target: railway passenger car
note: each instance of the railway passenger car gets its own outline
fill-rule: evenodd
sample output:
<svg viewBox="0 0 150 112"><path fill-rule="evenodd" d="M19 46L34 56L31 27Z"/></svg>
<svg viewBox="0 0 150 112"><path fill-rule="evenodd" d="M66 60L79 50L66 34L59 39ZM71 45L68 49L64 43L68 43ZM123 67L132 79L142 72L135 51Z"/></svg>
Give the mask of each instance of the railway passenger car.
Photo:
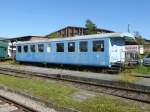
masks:
<svg viewBox="0 0 150 112"><path fill-rule="evenodd" d="M65 38L61 38L51 39L44 41L37 41L19 42L15 45L17 45L16 59L17 61L28 62L37 62L46 63L61 64L82 65L90 66L105 67L111 68L114 65L118 64L123 64L125 61L125 38L128 37L133 37L131 34L127 33L109 33L107 34L98 34L94 35L78 36Z"/></svg>
<svg viewBox="0 0 150 112"><path fill-rule="evenodd" d="M8 52L7 54L8 42L6 40L0 39L0 59L1 59L7 58Z"/></svg>

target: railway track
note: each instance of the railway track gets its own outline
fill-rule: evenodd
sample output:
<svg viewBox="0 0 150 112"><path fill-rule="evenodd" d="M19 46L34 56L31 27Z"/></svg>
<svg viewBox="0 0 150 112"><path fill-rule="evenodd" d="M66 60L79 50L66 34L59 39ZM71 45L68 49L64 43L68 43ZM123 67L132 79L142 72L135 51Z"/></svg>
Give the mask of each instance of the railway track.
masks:
<svg viewBox="0 0 150 112"><path fill-rule="evenodd" d="M107 93L107 94L123 98L132 100L145 103L150 104L150 91L145 91L137 89L133 89L124 87L119 87L110 85L102 84L98 84L85 81L76 80L65 78L62 77L61 74L52 74L50 75L42 73L33 72L21 70L11 69L4 68L0 67L0 73L7 74L7 75L11 75L19 77L26 77L26 75L36 76L37 77L44 78L48 79L47 78L53 79L58 81L63 82L70 84L73 84L75 86L79 87L79 88L88 90L102 93Z"/></svg>
<svg viewBox="0 0 150 112"><path fill-rule="evenodd" d="M21 104L15 101L0 95L0 112L39 112L31 108L26 106L26 105Z"/></svg>

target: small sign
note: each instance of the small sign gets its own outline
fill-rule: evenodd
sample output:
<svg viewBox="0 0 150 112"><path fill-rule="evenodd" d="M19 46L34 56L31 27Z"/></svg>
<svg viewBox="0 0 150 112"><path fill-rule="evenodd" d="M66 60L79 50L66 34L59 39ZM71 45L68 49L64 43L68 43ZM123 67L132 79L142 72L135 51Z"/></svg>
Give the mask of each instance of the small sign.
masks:
<svg viewBox="0 0 150 112"><path fill-rule="evenodd" d="M128 52L138 52L139 50L138 49L138 45L126 45L125 47L125 51Z"/></svg>
<svg viewBox="0 0 150 112"><path fill-rule="evenodd" d="M144 50L143 46L140 46L139 50L140 52L140 54L144 54Z"/></svg>

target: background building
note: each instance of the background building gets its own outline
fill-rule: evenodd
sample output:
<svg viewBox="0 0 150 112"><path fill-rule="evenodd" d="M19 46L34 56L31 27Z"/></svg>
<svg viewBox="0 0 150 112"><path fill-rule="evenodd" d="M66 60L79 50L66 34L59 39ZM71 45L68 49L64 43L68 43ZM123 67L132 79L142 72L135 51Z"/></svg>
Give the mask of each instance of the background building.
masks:
<svg viewBox="0 0 150 112"><path fill-rule="evenodd" d="M72 37L78 35L87 35L87 31L88 29L83 27L79 27L70 26L63 28L55 32L49 33L51 34L46 35L46 37L51 38L67 37ZM96 29L97 30L94 32L98 33L111 33L114 32L109 30L103 29Z"/></svg>
<svg viewBox="0 0 150 112"><path fill-rule="evenodd" d="M28 41L41 40L45 40L49 38L38 36L22 36L24 37L20 37L5 39L8 40L8 57L13 58L15 58L16 54L16 42L19 41Z"/></svg>
<svg viewBox="0 0 150 112"><path fill-rule="evenodd" d="M149 53L150 53L150 40L144 39L145 43L144 44L144 52Z"/></svg>
<svg viewBox="0 0 150 112"><path fill-rule="evenodd" d="M7 51L8 41L6 40L3 39L5 38L0 38L0 59L2 59L8 56Z"/></svg>
<svg viewBox="0 0 150 112"><path fill-rule="evenodd" d="M144 39L143 40L143 44L138 44L137 40L135 39L137 38L133 39L132 41L130 40L131 41L126 40L126 51L133 53L137 53L141 54L150 53L150 40Z"/></svg>

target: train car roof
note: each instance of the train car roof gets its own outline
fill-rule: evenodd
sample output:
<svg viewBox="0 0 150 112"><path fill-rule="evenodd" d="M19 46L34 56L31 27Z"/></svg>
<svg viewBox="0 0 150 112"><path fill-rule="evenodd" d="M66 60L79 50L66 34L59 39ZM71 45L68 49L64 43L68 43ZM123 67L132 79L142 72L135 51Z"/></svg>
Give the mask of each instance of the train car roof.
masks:
<svg viewBox="0 0 150 112"><path fill-rule="evenodd" d="M36 41L38 40L34 41L18 41L17 44L22 43L22 44L25 43L33 43L48 42L57 41L70 40L70 41L73 40L80 40L89 39L93 38L91 39L100 38L124 38L122 39L129 38L133 38L134 36L132 34L128 33L107 33L103 34L99 34L89 35L78 36L63 38L59 38L44 40L40 40Z"/></svg>

